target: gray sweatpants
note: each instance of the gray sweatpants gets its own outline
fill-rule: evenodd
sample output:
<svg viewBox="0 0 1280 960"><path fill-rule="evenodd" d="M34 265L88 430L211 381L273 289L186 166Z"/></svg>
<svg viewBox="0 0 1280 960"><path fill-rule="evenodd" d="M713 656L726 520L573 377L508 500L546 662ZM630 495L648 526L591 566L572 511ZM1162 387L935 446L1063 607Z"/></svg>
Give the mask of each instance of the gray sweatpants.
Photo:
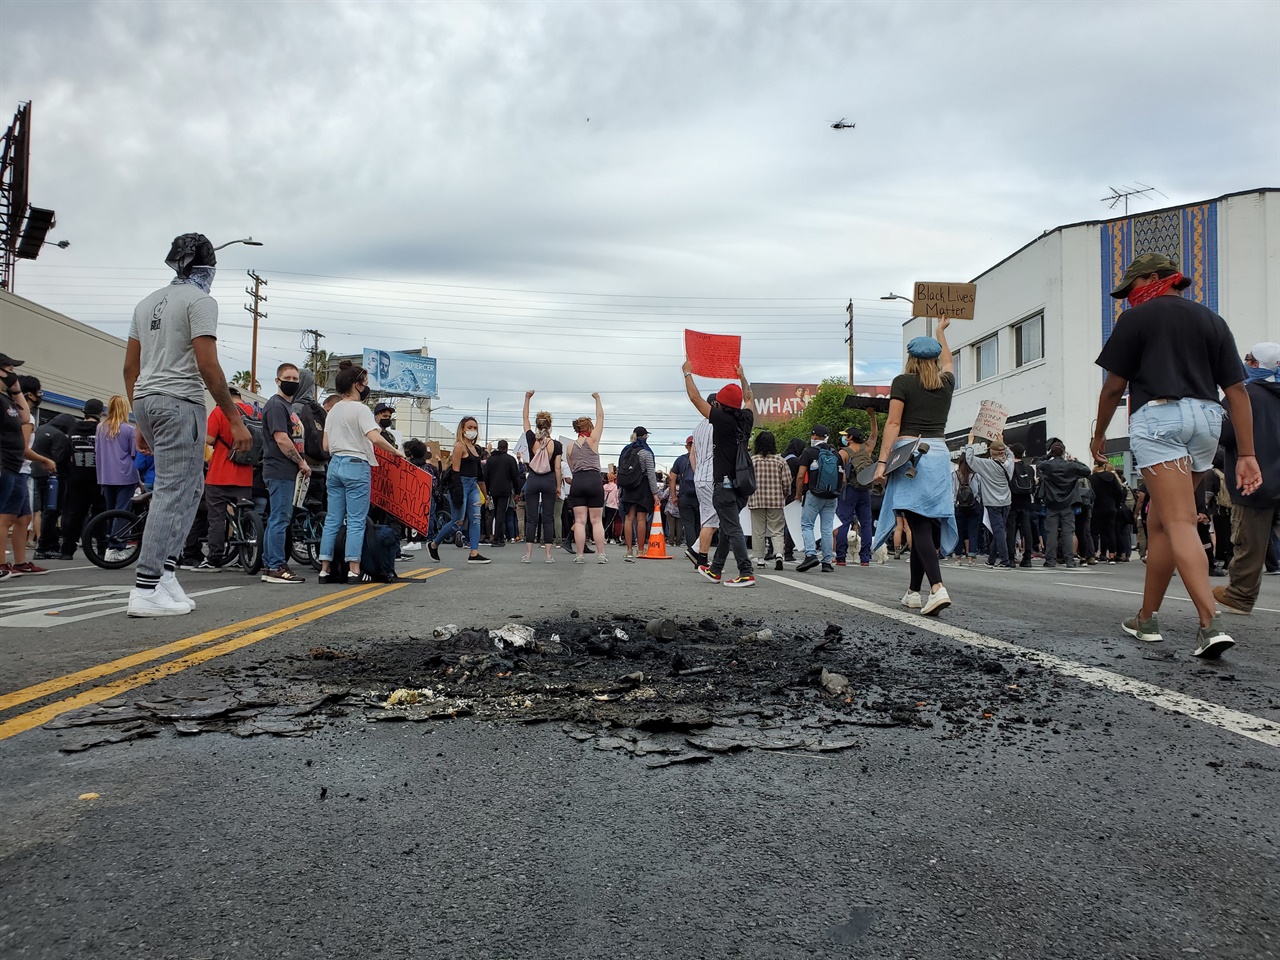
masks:
<svg viewBox="0 0 1280 960"><path fill-rule="evenodd" d="M135 398L134 412L138 427L155 459L155 483L137 570L137 586L145 588L158 583L165 569L166 561L178 557L191 527L204 488L203 467L205 412L203 405L161 394L154 394Z"/></svg>
<svg viewBox="0 0 1280 960"><path fill-rule="evenodd" d="M1072 540L1075 530L1075 515L1070 505L1063 507L1048 507L1046 514L1045 561L1070 562L1075 556Z"/></svg>

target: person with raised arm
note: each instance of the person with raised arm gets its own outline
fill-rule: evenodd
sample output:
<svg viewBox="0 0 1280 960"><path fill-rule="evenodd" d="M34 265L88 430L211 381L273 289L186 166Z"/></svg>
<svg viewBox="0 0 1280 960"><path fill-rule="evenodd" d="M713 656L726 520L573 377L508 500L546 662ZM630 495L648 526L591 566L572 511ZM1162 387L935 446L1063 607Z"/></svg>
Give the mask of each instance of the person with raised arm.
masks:
<svg viewBox="0 0 1280 960"><path fill-rule="evenodd" d="M592 527L598 563L607 563L602 517L605 501L604 483L598 449L604 426L604 414L600 393L592 393L596 408L594 423L590 417L579 417L572 422L576 437L566 455L572 475L568 503L573 512L573 529L575 552L574 563L584 564L588 522Z"/></svg>
<svg viewBox="0 0 1280 960"><path fill-rule="evenodd" d="M536 391L528 390L525 395L523 410L523 423L529 455L529 470L524 487L526 525L525 530L525 551L522 562L531 563L534 542L541 529L546 563L553 563L555 505L562 480L563 445L551 435L553 421L551 412L538 410L532 424L530 418L530 402Z"/></svg>

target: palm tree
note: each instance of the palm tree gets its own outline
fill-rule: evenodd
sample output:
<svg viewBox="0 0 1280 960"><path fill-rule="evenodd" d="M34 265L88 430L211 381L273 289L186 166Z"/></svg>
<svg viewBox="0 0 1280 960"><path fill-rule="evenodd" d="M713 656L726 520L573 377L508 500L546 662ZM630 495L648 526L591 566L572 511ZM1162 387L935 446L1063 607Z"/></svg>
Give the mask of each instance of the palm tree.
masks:
<svg viewBox="0 0 1280 960"><path fill-rule="evenodd" d="M260 381L254 381L250 386L250 379L251 375L249 370L243 370L235 372L230 380L231 384L241 389L255 393L259 393Z"/></svg>

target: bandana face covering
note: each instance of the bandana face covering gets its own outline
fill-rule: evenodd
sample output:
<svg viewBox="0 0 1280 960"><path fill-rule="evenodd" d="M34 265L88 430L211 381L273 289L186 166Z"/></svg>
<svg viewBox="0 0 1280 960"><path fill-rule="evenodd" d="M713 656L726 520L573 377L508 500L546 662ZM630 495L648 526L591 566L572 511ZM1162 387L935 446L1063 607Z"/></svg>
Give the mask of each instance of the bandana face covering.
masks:
<svg viewBox="0 0 1280 960"><path fill-rule="evenodd" d="M1175 285L1183 280L1183 275L1179 272L1149 284L1139 289L1131 290L1127 297L1130 306L1136 306L1169 292Z"/></svg>
<svg viewBox="0 0 1280 960"><path fill-rule="evenodd" d="M195 266L189 268L189 274L185 277L180 275L171 281L171 285L190 284L198 286L205 294L210 293L212 283L216 273L216 268L211 266Z"/></svg>
<svg viewBox="0 0 1280 960"><path fill-rule="evenodd" d="M1264 367L1253 367L1245 366L1246 382L1258 382L1272 380L1280 382L1280 366L1270 368Z"/></svg>

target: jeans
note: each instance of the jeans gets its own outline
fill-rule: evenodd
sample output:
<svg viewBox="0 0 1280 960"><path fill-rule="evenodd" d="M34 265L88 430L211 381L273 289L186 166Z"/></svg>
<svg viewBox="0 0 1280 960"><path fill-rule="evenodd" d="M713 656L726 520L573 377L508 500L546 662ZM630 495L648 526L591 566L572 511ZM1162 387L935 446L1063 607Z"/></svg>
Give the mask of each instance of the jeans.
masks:
<svg viewBox="0 0 1280 960"><path fill-rule="evenodd" d="M1023 556L1021 566L1031 566L1034 540L1032 529L1031 508L1011 507L1006 529L1006 540L1008 552L1009 562L1013 563L1016 556L1016 541L1018 533L1021 532L1023 541Z"/></svg>
<svg viewBox="0 0 1280 960"><path fill-rule="evenodd" d="M806 556L815 556L818 552L814 527L819 527L818 533L821 537L821 553L824 564L833 562L834 557L832 531L836 509L836 498L824 499L810 493L804 497L801 521L801 532Z"/></svg>
<svg viewBox="0 0 1280 960"><path fill-rule="evenodd" d="M1075 515L1071 505L1059 507L1049 506L1046 512L1046 534L1044 555L1046 564L1066 562L1074 558L1072 540L1075 529Z"/></svg>
<svg viewBox="0 0 1280 960"><path fill-rule="evenodd" d="M1189 460L1188 469L1193 472L1206 472L1211 468L1222 428L1223 408L1216 402L1189 397L1165 403L1148 402L1131 415L1129 427L1131 448L1135 467L1141 470L1163 463Z"/></svg>
<svg viewBox="0 0 1280 960"><path fill-rule="evenodd" d="M997 507L987 507L986 511L991 527L991 537L988 558L988 564L995 564L998 555L999 560L1003 565L1011 562L1007 546L1007 539L1006 528L1010 509L1009 505Z"/></svg>
<svg viewBox="0 0 1280 960"><path fill-rule="evenodd" d="M127 510L137 486L133 484L102 484L101 491L107 510ZM128 521L118 520L113 523L111 534L108 544L109 548L114 549L124 548L125 543L116 536Z"/></svg>
<svg viewBox="0 0 1280 960"><path fill-rule="evenodd" d="M856 518L859 525L861 543L859 560L863 563L870 563L873 535L870 490L846 486L837 500L836 515L844 523L837 531L835 537L835 553L837 561L844 561L846 557L850 527Z"/></svg>
<svg viewBox="0 0 1280 960"><path fill-rule="evenodd" d="M956 551L957 556L965 553L965 541L968 540L967 553L969 557L979 556L980 550L982 523L982 509L981 505L969 506L958 506L954 509L958 530L958 543Z"/></svg>
<svg viewBox="0 0 1280 960"><path fill-rule="evenodd" d="M334 458L329 462L326 481L327 501L327 513L321 541L320 559L332 561L338 533L346 519L345 560L349 563L358 563L361 558L366 524L369 510L371 483L371 467L367 462L353 457L343 456Z"/></svg>
<svg viewBox="0 0 1280 960"><path fill-rule="evenodd" d="M134 411L138 428L153 453L155 464L154 489L137 567L136 584L140 589L154 589L166 569L174 569L202 497L204 482L204 444L206 417L204 405L162 394L151 394L135 398Z"/></svg>
<svg viewBox="0 0 1280 960"><path fill-rule="evenodd" d="M699 513L699 505L696 493L692 490L693 485L690 481L686 485L689 489L687 493L681 488L678 497L678 503L681 526L685 544L696 551L698 547L699 537L701 527Z"/></svg>
<svg viewBox="0 0 1280 960"><path fill-rule="evenodd" d="M460 478L462 485L462 500L454 502L453 519L438 531L433 541L437 546L460 529L465 523L468 527L470 552L474 553L478 552L481 529L481 509L478 479L464 476Z"/></svg>
<svg viewBox="0 0 1280 960"><path fill-rule="evenodd" d="M740 513L746 502L746 498L740 498L734 489L720 485L715 487L712 494L712 502L719 524L719 538L715 553L709 566L712 572L719 573L723 570L731 548L741 576L753 576L751 562L740 520Z"/></svg>
<svg viewBox="0 0 1280 960"><path fill-rule="evenodd" d="M265 570L278 570L286 565L286 549L289 524L292 517L295 480L263 478L269 494L269 512L265 527L263 550L263 564ZM220 520L211 513L209 519L211 531Z"/></svg>

